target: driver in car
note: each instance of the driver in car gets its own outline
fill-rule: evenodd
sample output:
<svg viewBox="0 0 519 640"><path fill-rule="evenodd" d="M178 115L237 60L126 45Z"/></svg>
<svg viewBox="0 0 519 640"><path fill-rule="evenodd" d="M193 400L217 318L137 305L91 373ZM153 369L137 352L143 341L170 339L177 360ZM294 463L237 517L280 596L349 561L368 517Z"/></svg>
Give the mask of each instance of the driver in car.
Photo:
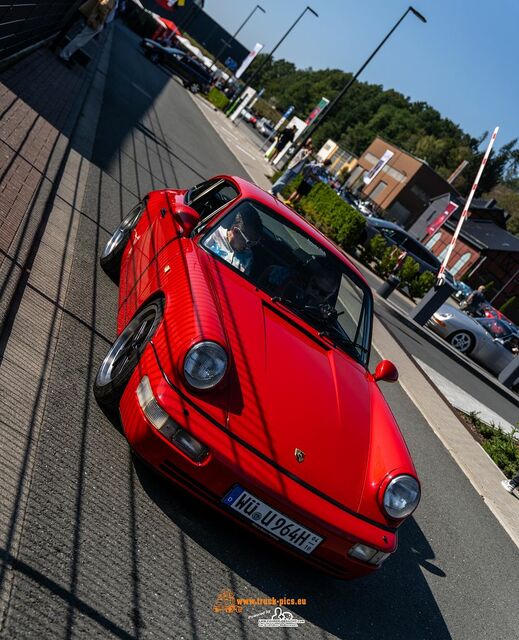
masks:
<svg viewBox="0 0 519 640"><path fill-rule="evenodd" d="M250 204L244 203L238 207L236 213L229 226L219 225L208 237L204 243L205 247L245 274L250 274L254 256L252 248L259 243L263 228L259 214ZM228 219L224 223L228 225Z"/></svg>

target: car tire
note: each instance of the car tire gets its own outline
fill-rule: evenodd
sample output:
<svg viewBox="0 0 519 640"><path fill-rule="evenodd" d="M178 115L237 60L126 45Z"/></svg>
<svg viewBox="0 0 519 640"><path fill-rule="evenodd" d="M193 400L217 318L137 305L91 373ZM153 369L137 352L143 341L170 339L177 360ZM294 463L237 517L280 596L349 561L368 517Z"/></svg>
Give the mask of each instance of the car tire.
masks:
<svg viewBox="0 0 519 640"><path fill-rule="evenodd" d="M199 93L201 88L199 83L195 82L191 82L193 83L189 84L189 90L194 94Z"/></svg>
<svg viewBox="0 0 519 640"><path fill-rule="evenodd" d="M135 369L148 342L154 334L162 318L163 312L163 300L154 300L141 308L118 336L108 352L100 366L95 379L93 389L95 397L99 405L106 410L115 411L118 407L120 399L132 374Z"/></svg>
<svg viewBox="0 0 519 640"><path fill-rule="evenodd" d="M129 212L115 230L105 246L100 258L100 263L104 271L116 282L118 283L122 256L133 229L136 225L145 207L145 203L141 202Z"/></svg>
<svg viewBox="0 0 519 640"><path fill-rule="evenodd" d="M450 344L456 349L467 356L473 349L475 344L475 340L473 336L469 331L459 330L449 335L447 339Z"/></svg>

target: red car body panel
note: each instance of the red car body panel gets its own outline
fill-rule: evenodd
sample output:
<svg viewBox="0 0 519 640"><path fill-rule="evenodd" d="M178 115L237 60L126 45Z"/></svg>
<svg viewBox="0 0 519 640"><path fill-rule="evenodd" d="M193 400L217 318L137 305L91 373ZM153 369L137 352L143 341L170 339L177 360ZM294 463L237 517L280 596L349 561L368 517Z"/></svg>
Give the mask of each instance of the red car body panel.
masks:
<svg viewBox="0 0 519 640"><path fill-rule="evenodd" d="M307 560L340 577L369 573L377 567L348 558L347 551L357 541L391 553L397 547L396 529L399 523L387 518L380 505L381 484L402 473L417 475L399 428L371 374L359 362L333 346L298 316L273 302L263 291L208 253L198 242L182 233L182 217L193 214L184 204L184 191L166 190L149 194L146 208L124 253L121 269L118 326L120 332L146 300L159 294L165 299L165 316L125 390L120 406L123 428L133 450L156 469L214 506L225 510L219 502L236 482L278 510L326 538ZM143 375L148 375L156 399L172 419L209 447L210 455L199 465L192 461L148 423L137 401L136 389ZM212 340L225 348L231 360L225 383L207 393L191 389L182 375L184 357L190 347L202 340ZM229 177L241 192L240 197L259 200L306 232L363 278L337 247L294 212L248 182ZM295 448L304 452L304 463L296 461ZM304 555L282 543L276 543L300 557Z"/></svg>

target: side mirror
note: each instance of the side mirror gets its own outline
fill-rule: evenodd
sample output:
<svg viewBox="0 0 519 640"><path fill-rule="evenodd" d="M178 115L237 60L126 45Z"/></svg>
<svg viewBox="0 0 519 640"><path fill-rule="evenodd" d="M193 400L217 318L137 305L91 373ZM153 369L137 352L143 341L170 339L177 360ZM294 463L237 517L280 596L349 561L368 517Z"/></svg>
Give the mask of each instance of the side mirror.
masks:
<svg viewBox="0 0 519 640"><path fill-rule="evenodd" d="M398 379L398 372L395 366L391 361L387 360L382 360L377 366L374 374L374 378L376 382L381 381L392 382L396 382Z"/></svg>
<svg viewBox="0 0 519 640"><path fill-rule="evenodd" d="M194 228L198 225L200 221L200 217L199 213L190 207L183 204L180 209L174 212L175 218L182 228L184 235L186 236L190 235Z"/></svg>

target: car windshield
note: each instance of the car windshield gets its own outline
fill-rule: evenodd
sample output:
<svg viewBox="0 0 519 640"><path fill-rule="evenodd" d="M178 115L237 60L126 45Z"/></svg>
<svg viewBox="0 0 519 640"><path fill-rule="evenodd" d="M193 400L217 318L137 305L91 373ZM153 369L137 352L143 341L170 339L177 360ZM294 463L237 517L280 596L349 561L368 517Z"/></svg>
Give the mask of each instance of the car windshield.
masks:
<svg viewBox="0 0 519 640"><path fill-rule="evenodd" d="M206 234L201 242L202 246L215 256L229 265L271 296L272 302L281 305L302 318L319 332L322 336L366 366L368 365L372 323L372 297L369 288L344 262L329 252L315 240L275 212L255 200L243 200L224 216Z"/></svg>
<svg viewBox="0 0 519 640"><path fill-rule="evenodd" d="M512 331L508 325L502 321L495 318L486 318L482 319L477 319L477 322L494 338L505 338L511 335Z"/></svg>

